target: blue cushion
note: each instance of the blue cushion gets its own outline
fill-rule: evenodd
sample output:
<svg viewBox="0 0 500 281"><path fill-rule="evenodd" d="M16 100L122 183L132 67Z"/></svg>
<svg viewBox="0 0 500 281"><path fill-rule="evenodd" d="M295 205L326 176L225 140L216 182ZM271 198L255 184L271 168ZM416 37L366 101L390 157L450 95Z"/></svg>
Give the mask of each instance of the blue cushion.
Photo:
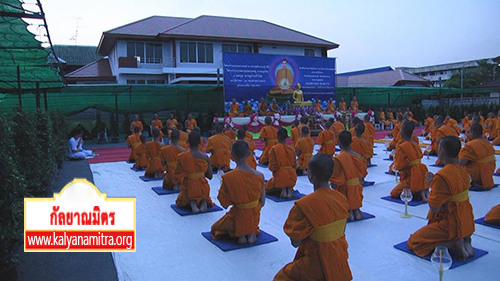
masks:
<svg viewBox="0 0 500 281"><path fill-rule="evenodd" d="M237 239L229 239L231 238L217 240L212 238L211 232L202 232L202 236L219 248L223 251L229 251L246 248L252 247L260 245L278 241L277 238L261 230L260 234L257 237L257 242L253 244L244 244L240 245L237 243Z"/></svg>
<svg viewBox="0 0 500 281"><path fill-rule="evenodd" d="M261 167L266 168L269 166L258 163L257 166Z"/></svg>
<svg viewBox="0 0 500 281"><path fill-rule="evenodd" d="M294 197L292 198L280 198L280 197L275 195L267 194L266 197L267 198L275 202L279 202L294 201L303 197L307 195L303 194L296 190L294 190Z"/></svg>
<svg viewBox="0 0 500 281"><path fill-rule="evenodd" d="M362 212L363 216L363 218L359 220L352 220L354 221L347 220L347 223L352 223L361 221L369 219L375 218L375 216L371 214L364 212Z"/></svg>
<svg viewBox="0 0 500 281"><path fill-rule="evenodd" d="M136 168L132 166L130 169L136 172L142 172L146 170L144 168L140 169Z"/></svg>
<svg viewBox="0 0 500 281"><path fill-rule="evenodd" d="M163 177L159 178L152 178L144 176L139 176L139 178L145 182L156 181L164 180L163 179Z"/></svg>
<svg viewBox="0 0 500 281"><path fill-rule="evenodd" d="M475 191L479 192L488 191L499 186L499 184L494 184L491 189L484 189L478 186L472 186L468 189L471 191Z"/></svg>
<svg viewBox="0 0 500 281"><path fill-rule="evenodd" d="M443 165L441 165L431 164L428 166L432 167L436 167L441 168L445 166Z"/></svg>
<svg viewBox="0 0 500 281"><path fill-rule="evenodd" d="M376 183L373 181L366 181L363 183L363 187L372 186Z"/></svg>
<svg viewBox="0 0 500 281"><path fill-rule="evenodd" d="M384 196L386 197L381 197L381 199L396 203L403 204L404 206L404 201L398 198L392 198L389 196ZM408 202L408 205L411 206L417 206L425 204L427 204L427 202L421 201L411 200L413 201Z"/></svg>
<svg viewBox="0 0 500 281"><path fill-rule="evenodd" d="M162 195L175 194L180 193L180 190L175 190L163 189L163 187L159 186L157 187L152 187L152 190L156 192L158 195Z"/></svg>
<svg viewBox="0 0 500 281"><path fill-rule="evenodd" d="M391 175L395 176L395 173L393 172L385 172L385 174Z"/></svg>
<svg viewBox="0 0 500 281"><path fill-rule="evenodd" d="M475 224L476 223L486 226L498 229L500 229L500 225L496 225L485 222L485 218L483 216L482 218L475 220Z"/></svg>
<svg viewBox="0 0 500 281"><path fill-rule="evenodd" d="M374 167L378 166L375 164L370 164L372 165L368 165L367 168Z"/></svg>
<svg viewBox="0 0 500 281"><path fill-rule="evenodd" d="M382 159L385 161L393 161L393 159L387 158Z"/></svg>
<svg viewBox="0 0 500 281"><path fill-rule="evenodd" d="M500 177L500 173L494 173L494 176Z"/></svg>
<svg viewBox="0 0 500 281"><path fill-rule="evenodd" d="M190 207L184 208L180 208L178 207L174 204L172 204L171 207L175 212L182 216L185 216L202 214L211 212L222 211L222 208L214 204L212 207L208 208L209 209L205 212L200 212L195 214L193 213L192 212Z"/></svg>
<svg viewBox="0 0 500 281"><path fill-rule="evenodd" d="M489 252L475 248L474 247L475 252L475 256L472 258L468 259L464 261L453 260L450 269L452 269L463 265L471 262L487 254ZM394 248L418 257L413 251L409 249L407 245L407 241L405 241L394 246ZM431 254L430 254L422 258L428 261L432 260L431 259Z"/></svg>

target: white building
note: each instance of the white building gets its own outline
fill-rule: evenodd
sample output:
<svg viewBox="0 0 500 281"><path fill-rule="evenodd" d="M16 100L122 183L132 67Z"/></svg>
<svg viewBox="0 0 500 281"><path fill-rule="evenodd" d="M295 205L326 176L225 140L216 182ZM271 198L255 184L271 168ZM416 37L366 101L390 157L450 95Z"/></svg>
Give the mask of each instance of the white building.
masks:
<svg viewBox="0 0 500 281"><path fill-rule="evenodd" d="M192 83L217 83L218 73L222 76L222 53L228 52L274 54L326 57L328 50L338 48L338 44L265 21L257 20L210 16L201 16L193 19L172 17L154 16L107 31L103 33L96 53L106 57L71 73L66 76L68 83L79 83L157 84Z"/></svg>

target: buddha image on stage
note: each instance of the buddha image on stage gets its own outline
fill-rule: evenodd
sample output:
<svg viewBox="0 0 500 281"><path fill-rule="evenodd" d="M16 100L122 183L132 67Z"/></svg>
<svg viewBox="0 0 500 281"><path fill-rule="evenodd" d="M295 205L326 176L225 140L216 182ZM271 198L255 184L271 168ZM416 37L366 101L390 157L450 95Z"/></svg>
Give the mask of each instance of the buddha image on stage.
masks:
<svg viewBox="0 0 500 281"><path fill-rule="evenodd" d="M294 81L294 71L287 59L282 59L280 64L277 65L274 71L275 76L274 80L276 85L269 91L268 95L268 99L274 98L283 102L292 99L293 93L296 89L293 85Z"/></svg>

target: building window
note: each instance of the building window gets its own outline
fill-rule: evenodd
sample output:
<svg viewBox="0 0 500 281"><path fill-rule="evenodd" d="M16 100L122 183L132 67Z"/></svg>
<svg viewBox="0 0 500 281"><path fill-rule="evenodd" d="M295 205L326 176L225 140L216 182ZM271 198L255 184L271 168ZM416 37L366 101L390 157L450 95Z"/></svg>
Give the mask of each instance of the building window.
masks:
<svg viewBox="0 0 500 281"><path fill-rule="evenodd" d="M313 57L315 56L315 50L313 49L304 49L304 56L308 56Z"/></svg>
<svg viewBox="0 0 500 281"><path fill-rule="evenodd" d="M136 81L132 79L127 79L126 82L128 84L136 84Z"/></svg>
<svg viewBox="0 0 500 281"><path fill-rule="evenodd" d="M184 42L180 42L180 63L213 63L213 43L204 43Z"/></svg>
<svg viewBox="0 0 500 281"><path fill-rule="evenodd" d="M213 44L211 43L197 43L198 63L213 63Z"/></svg>
<svg viewBox="0 0 500 281"><path fill-rule="evenodd" d="M251 45L237 44L222 44L222 52L243 53L252 53L252 47Z"/></svg>
<svg viewBox="0 0 500 281"><path fill-rule="evenodd" d="M138 79L140 80L136 80L136 84L145 84L145 80L143 79Z"/></svg>
<svg viewBox="0 0 500 281"><path fill-rule="evenodd" d="M151 80L147 80L147 84L149 85L160 84L165 84L165 80L153 80L149 79Z"/></svg>
<svg viewBox="0 0 500 281"><path fill-rule="evenodd" d="M145 63L162 64L162 43L155 43L133 42L127 42L127 57L133 58L131 57L139 58L141 63Z"/></svg>

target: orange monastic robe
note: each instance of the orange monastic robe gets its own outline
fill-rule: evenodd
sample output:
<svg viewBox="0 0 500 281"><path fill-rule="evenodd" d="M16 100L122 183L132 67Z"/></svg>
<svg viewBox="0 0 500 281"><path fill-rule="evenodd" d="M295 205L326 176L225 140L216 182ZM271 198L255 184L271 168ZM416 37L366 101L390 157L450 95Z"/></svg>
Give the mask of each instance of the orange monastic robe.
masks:
<svg viewBox="0 0 500 281"><path fill-rule="evenodd" d="M352 276L348 262L348 245L344 235L345 221L348 216L348 204L345 197L334 190L321 188L303 198L296 201L288 216L284 226L284 231L290 238L301 241L300 245L293 261L282 268L273 279L278 281L287 280L324 280L345 281L352 280ZM338 224L334 231L339 233L338 236L329 235L320 241L315 236L326 226L332 223Z"/></svg>
<svg viewBox="0 0 500 281"><path fill-rule="evenodd" d="M295 148L298 152L298 156L297 163L298 166L297 169L302 170L308 169L308 165L309 161L312 157L312 155L314 148L314 142L311 138L307 137L303 137L296 143Z"/></svg>
<svg viewBox="0 0 500 281"><path fill-rule="evenodd" d="M390 125L390 121L386 120L385 112L381 111L379 115L379 121L385 125L383 126L388 126Z"/></svg>
<svg viewBox="0 0 500 281"><path fill-rule="evenodd" d="M269 110L268 115L272 116L273 115L280 112L279 109L279 108L278 104L271 104L270 108L270 112Z"/></svg>
<svg viewBox="0 0 500 281"><path fill-rule="evenodd" d="M176 146L170 145L162 148L160 155L161 160L166 162L166 169L167 173L163 181L163 189L172 189L174 185L182 182L182 178L175 178L175 171L177 167L178 161L178 155L185 151Z"/></svg>
<svg viewBox="0 0 500 281"><path fill-rule="evenodd" d="M300 138L300 131L298 127L295 127L290 130L291 134L291 138L293 146L295 146L298 141Z"/></svg>
<svg viewBox="0 0 500 281"><path fill-rule="evenodd" d="M253 113L253 109L251 105L249 104L245 105L243 107L243 112L244 116L251 116Z"/></svg>
<svg viewBox="0 0 500 281"><path fill-rule="evenodd" d="M219 201L224 208L226 208L232 205L231 209L221 218L212 225L211 230L212 237L215 239L220 239L226 236L233 238L248 235L255 233L257 236L260 232L259 226L261 205L260 199L262 195L264 183L262 176L254 172L235 170L222 175L221 185L218 196Z"/></svg>
<svg viewBox="0 0 500 281"><path fill-rule="evenodd" d="M427 136L431 131L431 127L434 123L434 119L430 117L427 117L424 122L425 129L424 132L424 136Z"/></svg>
<svg viewBox="0 0 500 281"><path fill-rule="evenodd" d="M134 161L134 155L133 150L135 146L137 143L141 143L140 138L141 133L137 133L139 134L133 134L129 136L128 137L126 141L127 146L131 148L131 149L128 161L130 161L128 162Z"/></svg>
<svg viewBox="0 0 500 281"><path fill-rule="evenodd" d="M243 113L241 113L239 112L240 108L239 104L237 103L230 105L229 116L236 117L240 117L244 116Z"/></svg>
<svg viewBox="0 0 500 281"><path fill-rule="evenodd" d="M230 168L231 148L232 142L226 135L220 134L215 134L208 139L208 142L206 147L206 151L210 152L211 154L210 158L211 164L214 168L219 167L226 171Z"/></svg>
<svg viewBox="0 0 500 281"><path fill-rule="evenodd" d="M436 208L440 207L439 213L435 214L429 211L428 217L429 221L427 225L421 228L409 237L408 247L415 252L418 256L423 257L433 252L436 246L443 242L460 240L473 234L475 228L472 207L469 201L468 192L470 185L469 180L469 176L465 168L458 165L449 164L437 172L431 183L431 190L429 200L429 206Z"/></svg>
<svg viewBox="0 0 500 281"><path fill-rule="evenodd" d="M432 149L431 154L436 153L437 155L438 147L438 146L440 139L446 136L453 136L458 137L459 133L455 132L457 131L451 127L446 125L443 125L434 131L431 136L432 140L431 143Z"/></svg>
<svg viewBox="0 0 500 281"><path fill-rule="evenodd" d="M357 153L361 156L367 161L373 157L373 147L367 140L363 138L358 138L355 134L354 136L353 134L352 139L351 149Z"/></svg>
<svg viewBox="0 0 500 281"><path fill-rule="evenodd" d="M161 130L163 128L162 121L158 119L154 120L152 122L152 127L155 128L159 128Z"/></svg>
<svg viewBox="0 0 500 281"><path fill-rule="evenodd" d="M315 105L315 110L318 112L322 112L321 104L319 103L315 103L314 107Z"/></svg>
<svg viewBox="0 0 500 281"><path fill-rule="evenodd" d="M461 130L460 129L458 125L457 121L452 118L451 118L446 121L448 122L445 122L446 125L450 127L456 132L456 136L460 135Z"/></svg>
<svg viewBox="0 0 500 281"><path fill-rule="evenodd" d="M341 102L339 106L339 110L343 111L347 110L347 106L346 102Z"/></svg>
<svg viewBox="0 0 500 281"><path fill-rule="evenodd" d="M256 161L254 152L255 148L255 143L252 141L248 141L250 140L245 139L249 146L249 150L250 154L247 158L247 163L251 168L256 169L257 167L257 163Z"/></svg>
<svg viewBox="0 0 500 281"><path fill-rule="evenodd" d="M134 164L134 168L141 169L148 167L149 161L146 155L146 145L141 142L138 143L136 143L132 150L135 162Z"/></svg>
<svg viewBox="0 0 500 281"><path fill-rule="evenodd" d="M178 123L178 121L174 118L175 119L171 119L167 120L167 128L170 129L175 129Z"/></svg>
<svg viewBox="0 0 500 281"><path fill-rule="evenodd" d="M335 129L335 134L337 135L341 132L345 130L345 126L342 122L338 121L335 121L333 125L334 125L336 130Z"/></svg>
<svg viewBox="0 0 500 281"><path fill-rule="evenodd" d="M335 105L333 101L329 102L328 102L326 111L324 112L327 113L333 113L337 110L336 109Z"/></svg>
<svg viewBox="0 0 500 281"><path fill-rule="evenodd" d="M500 225L500 204L495 206L486 214L485 218L485 222L492 224L499 225Z"/></svg>
<svg viewBox="0 0 500 281"><path fill-rule="evenodd" d="M187 142L188 141L188 137L189 135L185 132L181 130L179 132L179 139L178 144L185 149L188 149L189 146Z"/></svg>
<svg viewBox="0 0 500 281"><path fill-rule="evenodd" d="M188 133L192 131L194 127L197 127L197 122L196 120L192 118L192 119L186 121L186 129Z"/></svg>
<svg viewBox="0 0 500 281"><path fill-rule="evenodd" d="M205 175L208 168L208 163L203 159L193 157L189 150L178 155L178 164L175 173L175 178L183 178L180 192L176 200L177 207L181 208L188 207L191 201L194 200L199 207L202 200L205 199L208 207L212 207L213 203L210 197L210 187Z"/></svg>
<svg viewBox="0 0 500 281"><path fill-rule="evenodd" d="M365 128L365 134L367 135L367 139L370 143L373 148L374 142L374 140L375 128L373 124L374 123L368 122L364 122Z"/></svg>
<svg viewBox="0 0 500 281"><path fill-rule="evenodd" d="M359 178L364 178L367 174L366 162L360 156L355 154L352 152L341 151L338 155L334 157L334 169L332 177L330 179L331 183L337 186L337 190L343 194L347 198L349 206L349 210L359 209L362 205L363 196L362 194L363 188Z"/></svg>
<svg viewBox="0 0 500 281"><path fill-rule="evenodd" d="M268 108L268 104L265 102L261 103L259 103L258 108L258 115L262 115L261 116L267 115Z"/></svg>
<svg viewBox="0 0 500 281"><path fill-rule="evenodd" d="M459 158L464 159L469 161L465 167L472 179L472 183L479 186L484 189L490 189L494 185L493 176L496 167L495 150L491 144L483 138L468 141L460 151Z"/></svg>
<svg viewBox="0 0 500 281"><path fill-rule="evenodd" d="M140 130L142 133L143 129L143 125L141 121L134 121L131 127L131 132L133 132L133 129L136 127L138 127L142 130Z"/></svg>
<svg viewBox="0 0 500 281"><path fill-rule="evenodd" d="M269 152L269 168L273 173L273 177L267 182L266 187L266 192L271 193L278 189L294 187L297 181L297 177L295 167L295 149L288 145L278 143L271 148Z"/></svg>
<svg viewBox="0 0 500 281"><path fill-rule="evenodd" d="M490 135L488 139L491 140L495 139L497 137L498 133L497 126L498 128L498 118L487 118L485 122L486 126L485 133L489 133Z"/></svg>
<svg viewBox="0 0 500 281"><path fill-rule="evenodd" d="M398 122L398 123L395 124L391 133L393 138L387 150L390 150L388 151L395 149L400 140L400 133L402 126L402 124Z"/></svg>
<svg viewBox="0 0 500 281"><path fill-rule="evenodd" d="M159 171L162 172L164 171L164 167L162 165L160 155L161 149L163 145L155 141L151 141L146 143L146 157L148 158L149 162L146 169L145 174L146 177L154 177L154 173Z"/></svg>
<svg viewBox="0 0 500 281"><path fill-rule="evenodd" d="M500 117L498 117L496 121L496 136L493 140L492 144L495 145L500 145Z"/></svg>
<svg viewBox="0 0 500 281"><path fill-rule="evenodd" d="M236 139L236 133L232 130L226 130L224 133L233 143Z"/></svg>
<svg viewBox="0 0 500 281"><path fill-rule="evenodd" d="M394 161L392 168L396 170L400 171L400 183L392 190L390 194L392 198L399 198L404 188L410 188L412 193L416 193L428 188L428 185L425 179L425 174L428 172L427 165L420 163L423 156L420 146L416 143L412 141L405 141L397 146Z"/></svg>
<svg viewBox="0 0 500 281"><path fill-rule="evenodd" d="M359 103L356 101L352 101L351 104L351 109L354 110L358 110L359 106Z"/></svg>
<svg viewBox="0 0 500 281"><path fill-rule="evenodd" d="M271 125L267 126L265 126L261 129L259 138L264 139L265 139L265 143L262 154L261 155L259 159L259 163L262 164L267 164L269 161L269 152L274 145L277 144L277 130Z"/></svg>
<svg viewBox="0 0 500 281"><path fill-rule="evenodd" d="M317 142L320 146L318 153L324 154L328 156L332 157L335 153L336 147L335 149L336 143L335 144L336 139L335 134L336 133L331 130L326 129L322 131L321 131L318 137Z"/></svg>

